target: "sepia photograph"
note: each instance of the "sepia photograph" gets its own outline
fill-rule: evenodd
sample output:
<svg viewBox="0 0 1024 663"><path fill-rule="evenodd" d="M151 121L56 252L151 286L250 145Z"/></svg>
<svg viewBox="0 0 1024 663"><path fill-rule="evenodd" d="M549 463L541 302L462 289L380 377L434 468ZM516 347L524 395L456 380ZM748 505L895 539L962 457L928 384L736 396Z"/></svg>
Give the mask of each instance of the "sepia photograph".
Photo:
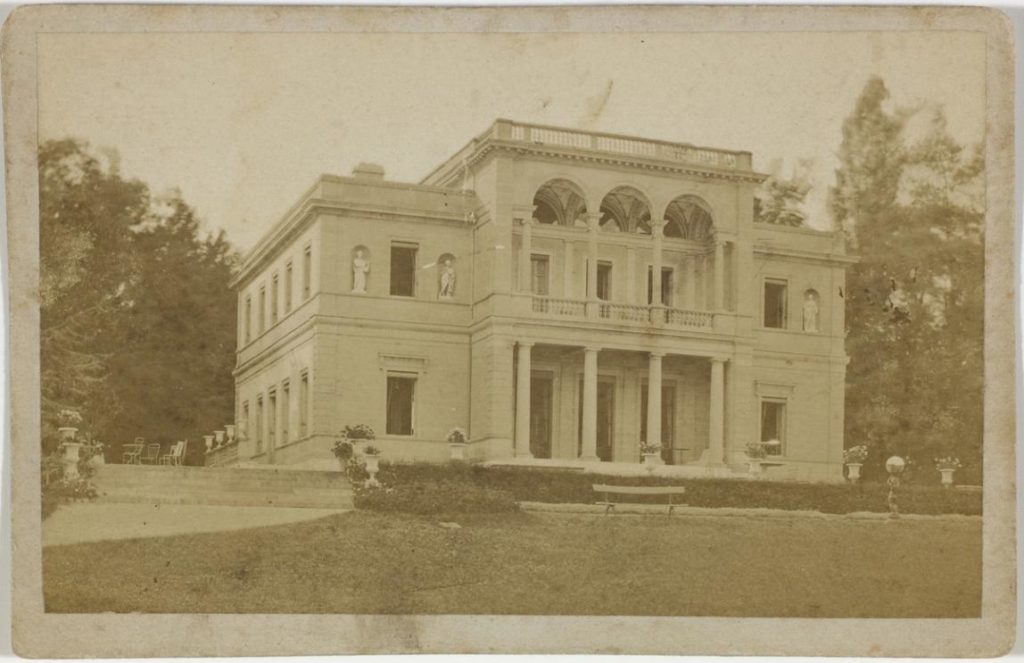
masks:
<svg viewBox="0 0 1024 663"><path fill-rule="evenodd" d="M913 10L603 8L508 10L196 8L196 15L146 8L35 7L4 25L8 171L12 372L15 461L15 544L25 543L26 574L14 594L25 655L93 655L455 652L814 653L788 644L813 624L876 623L877 632L821 645L820 653L960 656L1004 653L1014 640L1013 335L1014 267L1012 57L1009 27L995 11L938 10L924 22ZM121 619L163 624L191 614L234 620L359 616L331 638L290 649L215 648L226 634L207 626L192 646L96 639ZM566 618L507 646L461 630L482 616L504 619ZM776 643L760 627L737 639L680 640L679 627L732 629L755 620L793 621ZM90 615L111 626L45 644L45 623ZM595 617L638 621L620 645L573 639L608 624ZM411 615L440 639L403 641L397 617Z"/></svg>

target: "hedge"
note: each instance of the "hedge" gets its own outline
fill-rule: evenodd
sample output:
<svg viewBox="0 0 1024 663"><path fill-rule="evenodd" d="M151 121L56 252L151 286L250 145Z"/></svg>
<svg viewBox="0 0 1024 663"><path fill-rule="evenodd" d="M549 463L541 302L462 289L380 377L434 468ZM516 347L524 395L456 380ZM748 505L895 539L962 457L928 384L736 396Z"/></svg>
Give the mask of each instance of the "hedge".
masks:
<svg viewBox="0 0 1024 663"><path fill-rule="evenodd" d="M888 512L886 485L881 483L843 484L790 482L738 479L659 477L649 476L611 477L564 470L508 467L487 467L454 462L446 464L396 464L382 463L378 477L381 482L401 492L401 497L391 498L397 502L421 500L440 509L447 499L452 511L455 507L472 509L474 500L482 500L490 505L493 495L489 493L462 492L453 485L471 486L507 494L511 500L557 503L594 503L597 499L592 489L593 483L609 483L621 485L681 485L687 488L685 504L697 507L728 507L818 511L823 513ZM981 492L970 492L931 486L909 485L899 490L899 505L902 513L979 515L983 512ZM629 498L641 503L644 497Z"/></svg>

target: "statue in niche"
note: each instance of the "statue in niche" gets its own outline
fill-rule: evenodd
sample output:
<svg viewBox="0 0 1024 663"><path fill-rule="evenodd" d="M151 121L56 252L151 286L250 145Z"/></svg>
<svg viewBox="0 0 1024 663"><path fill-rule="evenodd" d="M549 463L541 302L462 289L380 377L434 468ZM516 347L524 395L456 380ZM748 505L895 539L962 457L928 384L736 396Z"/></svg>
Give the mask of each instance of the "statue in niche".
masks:
<svg viewBox="0 0 1024 663"><path fill-rule="evenodd" d="M451 257L444 259L440 279L439 298L452 298L454 294L456 275Z"/></svg>
<svg viewBox="0 0 1024 663"><path fill-rule="evenodd" d="M370 269L370 264L368 259L364 257L364 253L362 249L358 249L352 262L353 278L353 282L352 293L365 294L367 283L367 275Z"/></svg>
<svg viewBox="0 0 1024 663"><path fill-rule="evenodd" d="M819 332L819 309L816 292L812 291L806 291L802 308L803 314L803 330L806 332Z"/></svg>

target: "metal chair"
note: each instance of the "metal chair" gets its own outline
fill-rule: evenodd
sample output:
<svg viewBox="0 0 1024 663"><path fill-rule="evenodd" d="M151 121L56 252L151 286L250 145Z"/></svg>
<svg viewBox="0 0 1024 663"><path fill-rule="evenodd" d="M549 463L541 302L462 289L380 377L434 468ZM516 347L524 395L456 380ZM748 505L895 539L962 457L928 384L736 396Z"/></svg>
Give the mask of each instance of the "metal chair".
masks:
<svg viewBox="0 0 1024 663"><path fill-rule="evenodd" d="M144 444L144 438L135 438L135 442L123 445L122 464L141 464L141 457Z"/></svg>
<svg viewBox="0 0 1024 663"><path fill-rule="evenodd" d="M161 446L159 443L151 443L146 446L145 451L141 458L141 463L146 464L157 464L159 458Z"/></svg>

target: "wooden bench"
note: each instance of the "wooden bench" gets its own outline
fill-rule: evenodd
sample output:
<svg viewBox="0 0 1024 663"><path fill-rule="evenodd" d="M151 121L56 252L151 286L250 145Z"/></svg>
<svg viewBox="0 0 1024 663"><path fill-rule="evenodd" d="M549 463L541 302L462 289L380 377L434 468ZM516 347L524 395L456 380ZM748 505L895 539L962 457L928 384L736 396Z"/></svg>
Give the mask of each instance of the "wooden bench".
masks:
<svg viewBox="0 0 1024 663"><path fill-rule="evenodd" d="M605 506L605 516L615 508L617 501L613 500L614 495L631 495L635 496L650 495L662 495L668 497L668 515L672 514L674 508L673 497L685 494L685 488L681 486L624 486L601 484L593 484L592 487L595 492L603 495L604 501L596 503Z"/></svg>

